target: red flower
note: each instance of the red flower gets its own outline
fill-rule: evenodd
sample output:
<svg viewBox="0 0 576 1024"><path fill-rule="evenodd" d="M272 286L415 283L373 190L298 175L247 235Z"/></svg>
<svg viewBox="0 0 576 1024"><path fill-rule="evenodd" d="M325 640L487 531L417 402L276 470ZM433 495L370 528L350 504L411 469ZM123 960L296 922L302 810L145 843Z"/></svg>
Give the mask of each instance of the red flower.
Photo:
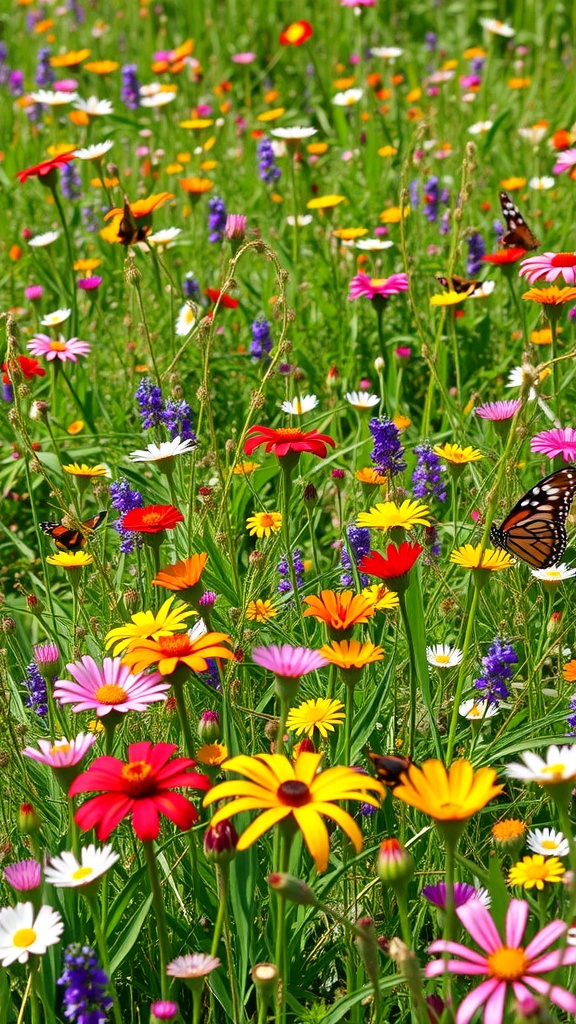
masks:
<svg viewBox="0 0 576 1024"><path fill-rule="evenodd" d="M302 20L290 24L279 36L279 41L282 46L290 45L299 46L303 44L306 40L312 36L313 32L312 28L309 22Z"/></svg>
<svg viewBox="0 0 576 1024"><path fill-rule="evenodd" d="M387 580L395 579L408 573L417 560L423 549L421 545L417 543L403 542L398 549L394 544L388 545L385 558L381 553L373 551L363 557L358 567L359 571Z"/></svg>
<svg viewBox="0 0 576 1024"><path fill-rule="evenodd" d="M174 786L192 787L205 791L211 788L210 780L204 775L189 771L196 763L188 758L170 759L178 748L173 744L144 742L129 745L127 763L111 756L99 756L89 768L74 780L69 790L69 796L85 793L103 792L83 804L75 813L75 820L84 832L95 827L97 839L104 842L123 819L131 814L134 831L141 840L150 841L157 838L160 830L159 814L164 814L181 830L188 830L199 816L193 805L181 794L171 791Z"/></svg>
<svg viewBox="0 0 576 1024"><path fill-rule="evenodd" d="M21 370L26 380L32 380L35 376L42 377L46 375L46 370L41 367L37 359L28 357L20 354L18 361ZM8 373L7 363L3 362L1 368L3 372L3 384L10 384L10 379Z"/></svg>
<svg viewBox="0 0 576 1024"><path fill-rule="evenodd" d="M24 183L28 177L37 176L44 178L54 170L63 167L74 159L74 154L71 152L64 153L42 162L37 165L19 172L16 175L21 183Z"/></svg>
<svg viewBox="0 0 576 1024"><path fill-rule="evenodd" d="M505 265L514 263L523 258L526 254L527 250L520 247L514 247L510 248L501 248L496 253L482 256L482 261L497 265Z"/></svg>
<svg viewBox="0 0 576 1024"><path fill-rule="evenodd" d="M234 309L239 306L239 301L231 297L226 293L223 293L217 289L206 288L206 293L212 302L216 303L219 301L221 306L225 308Z"/></svg>
<svg viewBox="0 0 576 1024"><path fill-rule="evenodd" d="M335 441L330 437L315 431L303 432L297 428L290 428L276 429L255 425L249 429L248 433L254 435L245 442L244 448L246 455L251 455L258 446L265 444L266 453L273 451L280 459L290 452L298 453L305 452L314 454L322 458L326 457L328 444L335 448Z"/></svg>
<svg viewBox="0 0 576 1024"><path fill-rule="evenodd" d="M155 534L167 529L174 529L177 523L185 521L182 513L172 505L150 505L131 510L124 515L122 521L122 528L142 533Z"/></svg>

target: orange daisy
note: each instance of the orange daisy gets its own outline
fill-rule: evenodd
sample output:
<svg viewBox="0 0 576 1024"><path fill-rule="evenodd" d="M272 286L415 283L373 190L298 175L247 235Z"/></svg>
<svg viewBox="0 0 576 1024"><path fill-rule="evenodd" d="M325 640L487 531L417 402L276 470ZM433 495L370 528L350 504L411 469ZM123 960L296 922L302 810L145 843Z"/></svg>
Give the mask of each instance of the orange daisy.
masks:
<svg viewBox="0 0 576 1024"><path fill-rule="evenodd" d="M339 592L324 589L319 596L310 595L304 598L304 603L309 605L303 616L312 616L318 621L325 622L329 630L340 631L347 631L357 624L367 622L374 614L374 605L371 600L363 595L356 595L350 590Z"/></svg>

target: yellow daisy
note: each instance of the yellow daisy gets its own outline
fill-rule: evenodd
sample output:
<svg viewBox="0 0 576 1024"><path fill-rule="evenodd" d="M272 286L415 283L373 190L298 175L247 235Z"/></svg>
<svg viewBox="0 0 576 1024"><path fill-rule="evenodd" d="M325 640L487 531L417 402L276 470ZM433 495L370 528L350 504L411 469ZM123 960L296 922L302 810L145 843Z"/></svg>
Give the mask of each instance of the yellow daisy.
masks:
<svg viewBox="0 0 576 1024"><path fill-rule="evenodd" d="M272 600L266 600L258 599L249 602L246 611L246 618L252 621L261 622L266 622L278 615L277 610L273 605Z"/></svg>
<svg viewBox="0 0 576 1024"><path fill-rule="evenodd" d="M280 531L282 524L282 514L279 512L258 512L246 519L246 527L249 531L251 536L255 535L259 538L268 537L272 534Z"/></svg>
<svg viewBox="0 0 576 1024"><path fill-rule="evenodd" d="M124 624L109 631L105 639L105 648L108 649L114 644L113 656L132 648L137 642L143 639L152 639L156 640L162 636L171 636L179 629L186 625L186 618L197 613L194 610L187 608L185 604L179 601L173 606L175 598L171 596L162 605L156 614L150 610L133 614L129 623Z"/></svg>
<svg viewBox="0 0 576 1024"><path fill-rule="evenodd" d="M448 462L455 465L464 465L470 462L477 461L484 457L480 451L470 446L463 447L457 444L447 442L443 445L436 445L433 450L437 454Z"/></svg>
<svg viewBox="0 0 576 1024"><path fill-rule="evenodd" d="M322 738L326 739L329 733L334 730L335 725L340 725L344 720L345 716L343 711L344 705L340 700L324 698L319 698L306 701L290 711L287 720L287 728L294 731L299 736L304 733L311 739L316 728Z"/></svg>
<svg viewBox="0 0 576 1024"><path fill-rule="evenodd" d="M419 525L427 527L431 525L428 506L417 501L413 501L406 499L399 507L392 502L379 503L370 508L369 512L359 513L357 520L357 526L383 530L390 530L396 528L402 528L408 531Z"/></svg>
<svg viewBox="0 0 576 1024"><path fill-rule="evenodd" d="M452 552L450 556L450 561L463 567L474 570L482 570L497 571L510 568L514 565L514 559L505 550L488 548L482 550L482 545L465 544Z"/></svg>
<svg viewBox="0 0 576 1024"><path fill-rule="evenodd" d="M61 551L56 554L47 556L47 562L52 565L59 566L66 569L71 570L82 568L94 562L94 557L88 553L81 550L76 552Z"/></svg>
<svg viewBox="0 0 576 1024"><path fill-rule="evenodd" d="M106 467L102 464L99 464L93 467L90 467L84 463L80 464L76 463L72 463L62 467L64 471L71 475L79 477L99 477L107 475L108 471Z"/></svg>

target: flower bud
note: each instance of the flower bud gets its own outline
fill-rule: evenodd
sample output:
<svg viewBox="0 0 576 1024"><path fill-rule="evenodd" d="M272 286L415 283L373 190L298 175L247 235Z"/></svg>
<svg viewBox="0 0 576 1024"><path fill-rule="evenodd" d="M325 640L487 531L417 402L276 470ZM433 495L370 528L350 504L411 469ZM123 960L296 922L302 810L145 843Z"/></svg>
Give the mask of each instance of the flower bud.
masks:
<svg viewBox="0 0 576 1024"><path fill-rule="evenodd" d="M262 1004L266 1011L270 1005L276 1003L276 998L278 982L278 968L274 964L262 962L256 965L251 970L251 975L256 991L258 1002Z"/></svg>
<svg viewBox="0 0 576 1024"><path fill-rule="evenodd" d="M201 714L197 730L198 737L201 742L207 744L211 744L220 740L222 734L220 717L217 711L207 710Z"/></svg>
<svg viewBox="0 0 576 1024"><path fill-rule="evenodd" d="M414 874L415 864L411 855L396 838L384 839L381 845L377 863L377 874L384 885L390 885L394 887L398 884L406 884Z"/></svg>
<svg viewBox="0 0 576 1024"><path fill-rule="evenodd" d="M233 825L228 821L224 821L214 826L209 825L204 836L204 851L207 861L222 866L230 863L234 858L239 837Z"/></svg>
<svg viewBox="0 0 576 1024"><path fill-rule="evenodd" d="M312 890L303 882L293 876L283 872L274 872L268 876L268 884L274 891L283 895L291 902L299 905L308 906L315 906L317 902L316 898Z"/></svg>
<svg viewBox="0 0 576 1024"><path fill-rule="evenodd" d="M303 492L303 499L306 504L311 505L315 505L318 500L318 495L316 487L311 482L304 487Z"/></svg>
<svg viewBox="0 0 576 1024"><path fill-rule="evenodd" d="M380 374L383 372L385 365L385 361L382 356L378 356L374 361L374 366L377 373Z"/></svg>
<svg viewBox="0 0 576 1024"><path fill-rule="evenodd" d="M379 950L377 937L374 920L368 917L364 917L356 920L356 936L355 940L358 950L363 962L368 976L372 984L377 984L378 980L378 972Z"/></svg>
<svg viewBox="0 0 576 1024"><path fill-rule="evenodd" d="M18 829L25 835L31 835L38 831L41 827L41 820L39 816L32 805L28 803L24 803L20 805L18 817Z"/></svg>
<svg viewBox="0 0 576 1024"><path fill-rule="evenodd" d="M150 1024L159 1024L166 1021L174 1021L179 1011L178 1004L172 1001L166 1000L161 1000L152 1004L150 1008Z"/></svg>

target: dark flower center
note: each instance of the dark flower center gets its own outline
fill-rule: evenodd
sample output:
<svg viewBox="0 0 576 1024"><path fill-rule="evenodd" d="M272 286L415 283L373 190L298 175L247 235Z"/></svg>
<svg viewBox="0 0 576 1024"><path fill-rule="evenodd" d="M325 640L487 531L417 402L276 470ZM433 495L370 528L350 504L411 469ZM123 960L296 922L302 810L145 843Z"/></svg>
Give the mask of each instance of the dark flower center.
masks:
<svg viewBox="0 0 576 1024"><path fill-rule="evenodd" d="M294 807L299 807L303 806L311 801L311 796L309 788L305 783L297 780L290 780L281 784L277 791L277 797L284 805Z"/></svg>
<svg viewBox="0 0 576 1024"><path fill-rule="evenodd" d="M144 761L127 762L121 769L121 778L124 783L124 791L131 796L135 797L146 791L150 788L149 777L153 771L151 765Z"/></svg>

